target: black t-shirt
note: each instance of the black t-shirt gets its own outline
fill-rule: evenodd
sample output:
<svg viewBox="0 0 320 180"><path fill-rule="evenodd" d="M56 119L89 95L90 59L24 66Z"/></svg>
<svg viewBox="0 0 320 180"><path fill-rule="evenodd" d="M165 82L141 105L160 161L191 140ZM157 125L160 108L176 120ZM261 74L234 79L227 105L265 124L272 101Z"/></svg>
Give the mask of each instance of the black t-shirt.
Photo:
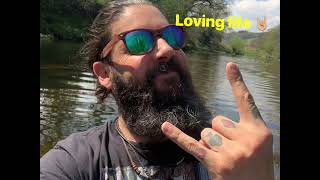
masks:
<svg viewBox="0 0 320 180"><path fill-rule="evenodd" d="M124 180L149 179L146 177L151 177L151 179L168 179L191 180L195 179L204 180L210 179L206 169L193 157L181 149L169 140L165 142L152 145L130 142L123 140L117 130L116 125L116 120L112 120L100 126L92 128L84 132L75 133L63 140L58 142L56 146L44 155L40 160L40 180L55 180Z"/></svg>

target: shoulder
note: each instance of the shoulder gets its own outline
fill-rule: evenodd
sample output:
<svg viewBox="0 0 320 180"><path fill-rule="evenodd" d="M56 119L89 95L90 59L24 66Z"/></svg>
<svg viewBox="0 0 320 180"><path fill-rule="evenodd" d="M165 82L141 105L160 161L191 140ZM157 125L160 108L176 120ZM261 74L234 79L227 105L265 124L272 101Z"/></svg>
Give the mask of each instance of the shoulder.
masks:
<svg viewBox="0 0 320 180"><path fill-rule="evenodd" d="M103 125L91 128L83 132L74 133L70 135L66 138L58 142L54 148L62 148L67 150L71 152L79 152L79 150L83 150L87 151L88 149L86 148L89 148L93 150L100 146L104 135L106 135L107 128L108 126L106 125L110 122L108 122Z"/></svg>
<svg viewBox="0 0 320 180"><path fill-rule="evenodd" d="M108 128L112 122L108 120L105 124L91 128L86 131L72 134L65 139L58 142L55 147L57 149L62 149L70 154L79 166L84 166L83 168L87 170L89 163L95 164L99 160L102 153L105 153L109 137L108 136Z"/></svg>
<svg viewBox="0 0 320 180"><path fill-rule="evenodd" d="M113 121L109 121L104 124L100 126L94 127L86 131L72 134L66 138L58 142L53 149L52 149L47 153L40 159L40 176L48 176L53 175L59 179L90 179L99 176L99 171L102 161L107 160L106 149L106 144L108 140L108 128Z"/></svg>

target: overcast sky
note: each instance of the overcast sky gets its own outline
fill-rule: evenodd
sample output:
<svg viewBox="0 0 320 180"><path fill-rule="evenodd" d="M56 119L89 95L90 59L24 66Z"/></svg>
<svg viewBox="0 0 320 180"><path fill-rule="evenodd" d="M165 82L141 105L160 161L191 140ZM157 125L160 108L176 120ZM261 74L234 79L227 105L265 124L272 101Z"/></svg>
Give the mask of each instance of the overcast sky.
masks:
<svg viewBox="0 0 320 180"><path fill-rule="evenodd" d="M251 22L251 28L246 30L254 32L258 32L256 20L258 16L261 20L265 16L267 16L267 30L270 28L280 24L280 0L235 0L231 6L229 7L231 11L231 15L234 16L242 16L242 19L249 19ZM245 30L243 29L234 29L235 31L240 30Z"/></svg>

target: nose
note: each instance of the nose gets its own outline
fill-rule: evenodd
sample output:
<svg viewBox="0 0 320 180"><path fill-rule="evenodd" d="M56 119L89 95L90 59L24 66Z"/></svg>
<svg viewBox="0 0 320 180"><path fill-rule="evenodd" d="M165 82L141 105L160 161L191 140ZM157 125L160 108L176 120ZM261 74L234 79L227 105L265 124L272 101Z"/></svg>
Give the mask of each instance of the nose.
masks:
<svg viewBox="0 0 320 180"><path fill-rule="evenodd" d="M156 52L156 57L157 61L162 62L168 62L172 57L174 53L174 49L162 38L157 38L156 43L156 48L155 46Z"/></svg>

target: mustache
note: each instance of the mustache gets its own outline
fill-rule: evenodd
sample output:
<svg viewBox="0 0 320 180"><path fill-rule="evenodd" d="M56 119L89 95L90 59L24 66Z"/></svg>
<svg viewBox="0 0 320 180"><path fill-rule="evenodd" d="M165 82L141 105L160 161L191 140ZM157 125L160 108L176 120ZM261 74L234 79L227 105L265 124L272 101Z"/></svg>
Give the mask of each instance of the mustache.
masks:
<svg viewBox="0 0 320 180"><path fill-rule="evenodd" d="M178 73L181 77L180 78L186 77L185 76L186 74L185 69L184 71L179 63L177 63L177 60L173 58L171 58L171 59L165 62L160 62L155 64L153 68L146 72L147 81L149 82L153 80L157 75L167 73L170 71L174 71ZM165 67L165 71L164 72L163 67Z"/></svg>

